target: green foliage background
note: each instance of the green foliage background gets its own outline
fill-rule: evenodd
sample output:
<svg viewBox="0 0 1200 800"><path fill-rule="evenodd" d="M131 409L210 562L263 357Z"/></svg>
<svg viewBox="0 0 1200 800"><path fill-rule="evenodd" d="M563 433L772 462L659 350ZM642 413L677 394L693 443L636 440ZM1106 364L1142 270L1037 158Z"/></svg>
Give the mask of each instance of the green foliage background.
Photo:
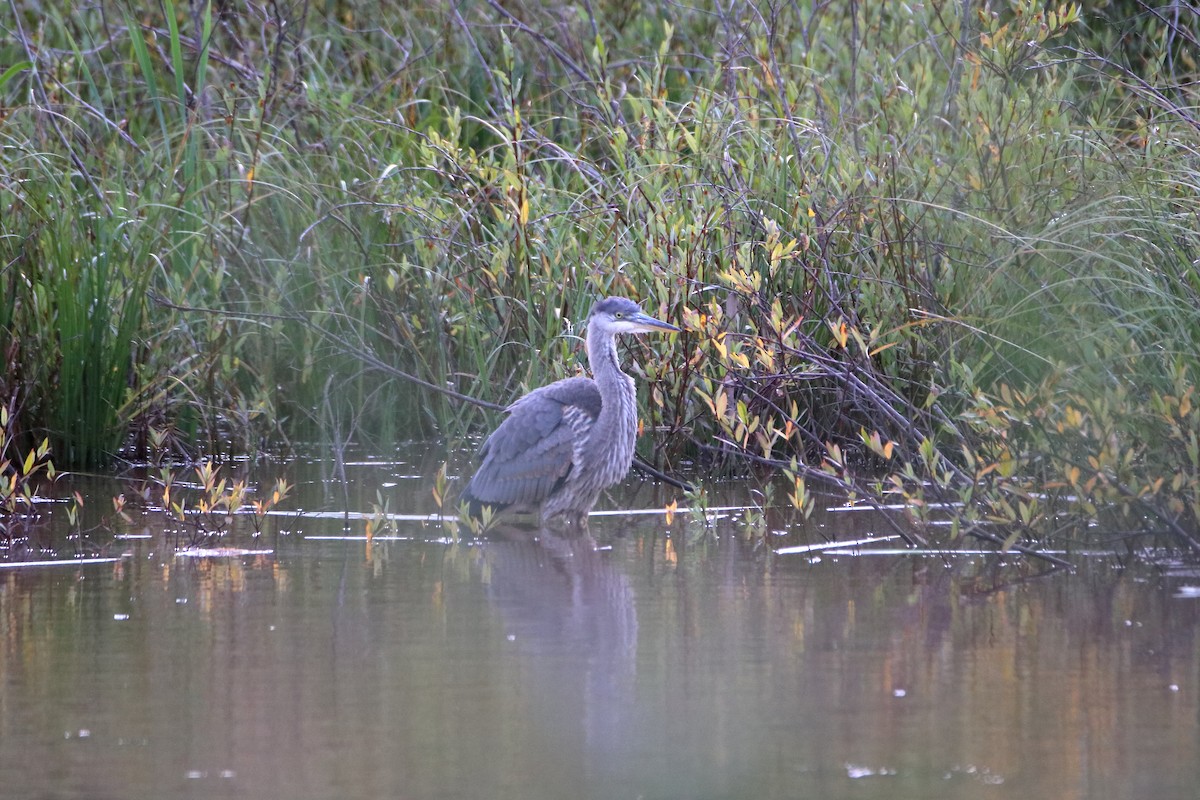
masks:
<svg viewBox="0 0 1200 800"><path fill-rule="evenodd" d="M579 369L583 356L574 328L598 296L623 293L687 329L679 338L631 344L646 393L645 455L670 463L697 459L706 471L783 468L801 507L805 480L820 475L863 497L904 496L918 516L953 503L951 537L1086 541L1098 520L1109 530L1163 532L1193 547L1200 510L1200 417L1192 402L1200 338L1200 121L1196 113L1198 14L1184 3L1108 2L1079 7L1035 2L733 2L728 4L491 2L80 3L68 15L18 0L5 10L0 79L0 398L11 411L9 442L27 449L48 434L57 461L93 465L167 439L180 454L252 453L301 441L378 446L413 437L461 437L490 421L476 409L408 378L494 402Z"/></svg>

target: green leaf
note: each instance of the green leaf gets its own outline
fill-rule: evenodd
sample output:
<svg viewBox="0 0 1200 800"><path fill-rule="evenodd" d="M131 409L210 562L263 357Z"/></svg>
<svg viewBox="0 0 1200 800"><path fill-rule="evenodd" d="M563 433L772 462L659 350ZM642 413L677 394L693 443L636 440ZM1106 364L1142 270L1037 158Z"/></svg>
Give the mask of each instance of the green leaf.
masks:
<svg viewBox="0 0 1200 800"><path fill-rule="evenodd" d="M19 73L33 67L33 63L27 60L14 63L0 75L0 90L2 90L9 81Z"/></svg>

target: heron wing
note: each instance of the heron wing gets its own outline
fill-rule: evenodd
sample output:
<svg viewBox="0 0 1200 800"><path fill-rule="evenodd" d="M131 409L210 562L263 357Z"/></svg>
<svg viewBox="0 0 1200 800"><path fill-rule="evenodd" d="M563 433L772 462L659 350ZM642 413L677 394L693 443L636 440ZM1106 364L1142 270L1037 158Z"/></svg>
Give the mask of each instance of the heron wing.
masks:
<svg viewBox="0 0 1200 800"><path fill-rule="evenodd" d="M500 506L536 506L561 486L575 465L576 446L599 415L602 400L595 383L589 378L569 378L532 391L511 405L506 418L481 447L482 463L467 488L465 496L479 503Z"/></svg>

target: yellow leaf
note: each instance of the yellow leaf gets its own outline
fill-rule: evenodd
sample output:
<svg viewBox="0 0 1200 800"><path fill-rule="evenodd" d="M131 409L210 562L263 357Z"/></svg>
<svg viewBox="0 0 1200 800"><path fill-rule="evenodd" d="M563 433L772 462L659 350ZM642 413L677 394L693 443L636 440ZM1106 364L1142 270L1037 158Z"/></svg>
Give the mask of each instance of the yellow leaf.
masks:
<svg viewBox="0 0 1200 800"><path fill-rule="evenodd" d="M1083 422L1083 416L1081 412L1072 406L1067 406L1065 410L1065 423L1072 428L1077 429L1081 427Z"/></svg>
<svg viewBox="0 0 1200 800"><path fill-rule="evenodd" d="M721 389L714 399L714 403L715 407L714 414L718 419L724 419L728 409L728 394Z"/></svg>
<svg viewBox="0 0 1200 800"><path fill-rule="evenodd" d="M843 349L846 347L849 337L849 330L844 320L838 322L836 327L831 326L831 330L837 342Z"/></svg>

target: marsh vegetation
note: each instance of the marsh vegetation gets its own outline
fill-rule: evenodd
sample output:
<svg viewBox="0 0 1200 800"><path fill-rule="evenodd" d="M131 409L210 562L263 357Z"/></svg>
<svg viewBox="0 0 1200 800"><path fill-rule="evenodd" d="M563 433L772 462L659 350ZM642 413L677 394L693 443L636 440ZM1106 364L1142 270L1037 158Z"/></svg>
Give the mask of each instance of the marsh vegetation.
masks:
<svg viewBox="0 0 1200 800"><path fill-rule="evenodd" d="M463 395L496 404L581 368L577 328L596 296L622 293L686 330L679 338L637 344L645 460L696 476L748 474L803 511L819 481L872 504L900 504L943 545L970 536L1006 547L1164 545L1200 554L1200 358L1200 120L1196 110L1200 17L1187 3L1116 0L1079 6L1049 2L924 2L538 3L87 2L60 7L16 0L5 8L0 53L0 401L4 406L4 486L29 485L21 468L106 466L118 460L183 463L284 451L302 441L332 453L420 438L459 442L493 422Z"/></svg>

